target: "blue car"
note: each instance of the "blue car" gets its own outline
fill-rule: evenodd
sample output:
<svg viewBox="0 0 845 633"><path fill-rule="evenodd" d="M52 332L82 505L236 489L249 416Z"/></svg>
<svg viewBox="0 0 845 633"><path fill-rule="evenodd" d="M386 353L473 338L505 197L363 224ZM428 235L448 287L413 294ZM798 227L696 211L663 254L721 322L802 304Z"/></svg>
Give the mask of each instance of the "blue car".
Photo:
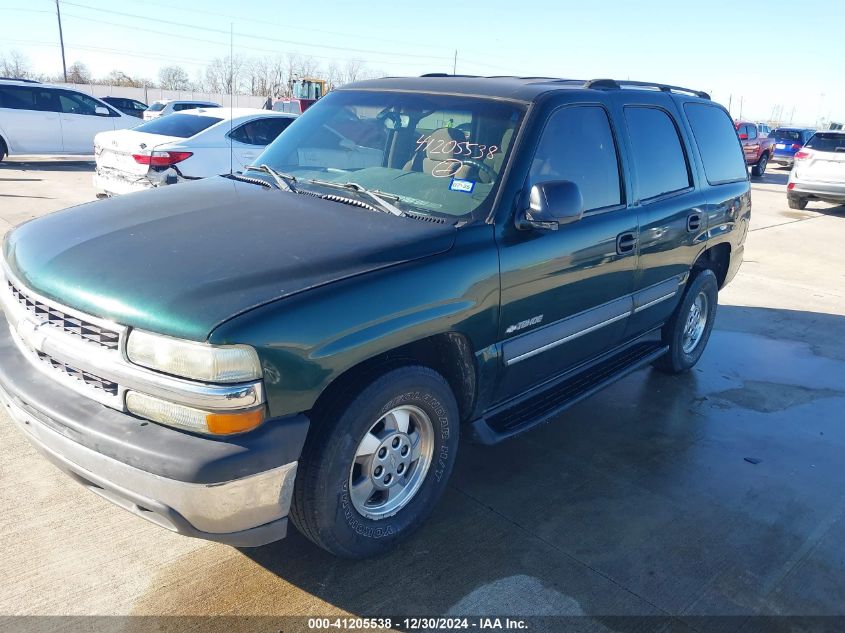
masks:
<svg viewBox="0 0 845 633"><path fill-rule="evenodd" d="M771 162L784 166L792 167L794 163L794 156L797 152L810 138L815 133L814 129L803 128L781 127L770 132L769 137L774 139L774 153Z"/></svg>

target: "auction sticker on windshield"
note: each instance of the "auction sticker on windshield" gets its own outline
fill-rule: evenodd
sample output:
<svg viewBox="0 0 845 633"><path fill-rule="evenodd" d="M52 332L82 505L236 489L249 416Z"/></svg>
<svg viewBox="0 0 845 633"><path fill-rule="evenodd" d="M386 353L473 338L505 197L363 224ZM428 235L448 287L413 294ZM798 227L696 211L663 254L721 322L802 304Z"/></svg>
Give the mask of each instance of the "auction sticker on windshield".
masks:
<svg viewBox="0 0 845 633"><path fill-rule="evenodd" d="M475 185L475 181L468 180L462 179L452 178L449 188L450 190L468 193L472 193Z"/></svg>

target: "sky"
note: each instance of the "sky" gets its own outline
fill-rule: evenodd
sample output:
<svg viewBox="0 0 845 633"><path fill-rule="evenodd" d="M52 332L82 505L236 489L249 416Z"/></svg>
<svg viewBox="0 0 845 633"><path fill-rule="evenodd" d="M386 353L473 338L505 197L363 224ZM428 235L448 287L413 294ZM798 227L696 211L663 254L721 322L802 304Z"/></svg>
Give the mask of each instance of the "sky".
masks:
<svg viewBox="0 0 845 633"><path fill-rule="evenodd" d="M823 26L845 24L844 0L577 0L508 1L486 0L440 3L327 0L293 1L173 0L60 0L67 62L82 61L98 77L118 68L128 74L156 79L159 67L178 63L194 78L212 58L229 55L229 29L233 31L234 52L247 57L291 53L314 56L321 64L343 65L352 58L389 75L417 75L427 72L452 72L456 52L458 74L545 76L588 79L604 77L655 81L705 90L737 116L764 121L780 110L786 123L815 124L820 117L845 122L845 83L842 79L845 38ZM16 49L25 54L36 72L54 75L62 71L54 0L0 0L0 56Z"/></svg>

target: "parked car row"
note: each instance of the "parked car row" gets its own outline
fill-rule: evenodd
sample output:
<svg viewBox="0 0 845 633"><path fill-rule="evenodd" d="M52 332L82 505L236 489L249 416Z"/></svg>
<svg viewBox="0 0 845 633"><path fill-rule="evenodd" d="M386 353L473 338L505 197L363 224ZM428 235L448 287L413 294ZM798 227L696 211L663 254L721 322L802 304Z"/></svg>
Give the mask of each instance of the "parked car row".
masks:
<svg viewBox="0 0 845 633"><path fill-rule="evenodd" d="M149 106L135 99L109 96L98 98L73 89L23 79L0 79L0 161L7 156L19 154L73 155L91 153L95 135L101 132L130 128L139 124L138 119L150 120L168 114L196 108L221 108L220 104L207 101L189 100L159 100Z"/></svg>

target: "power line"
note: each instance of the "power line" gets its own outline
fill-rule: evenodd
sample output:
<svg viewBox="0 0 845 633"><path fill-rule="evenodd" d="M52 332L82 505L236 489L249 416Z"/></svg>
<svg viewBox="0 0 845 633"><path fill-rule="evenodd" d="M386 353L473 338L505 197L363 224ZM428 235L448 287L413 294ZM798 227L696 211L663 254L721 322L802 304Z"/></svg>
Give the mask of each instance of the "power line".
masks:
<svg viewBox="0 0 845 633"><path fill-rule="evenodd" d="M225 42L218 41L202 38L141 27L76 15L65 12L64 17L89 22L129 29L135 31L145 32L170 37L174 37L184 40L196 41L211 44L222 47L226 46ZM384 60L361 59L376 65L384 64L395 65L393 64L406 65L431 66L429 62L396 61ZM269 53L280 54L298 54L298 51L289 51L283 50L262 48L250 46L239 46L240 49ZM334 61L337 58L321 55L311 54L307 54L312 57Z"/></svg>
<svg viewBox="0 0 845 633"><path fill-rule="evenodd" d="M388 55L396 57L424 58L442 61L449 60L449 57L443 56L422 55L411 53L386 52L369 49L364 49L296 41L235 32L234 34L248 38L298 46L315 47L346 52L355 52L382 55ZM188 28L225 35L229 33L225 30L162 19L158 17L152 17L100 8L63 0L64 5L93 10L99 13L104 13L155 22L159 24L165 24L182 28Z"/></svg>

